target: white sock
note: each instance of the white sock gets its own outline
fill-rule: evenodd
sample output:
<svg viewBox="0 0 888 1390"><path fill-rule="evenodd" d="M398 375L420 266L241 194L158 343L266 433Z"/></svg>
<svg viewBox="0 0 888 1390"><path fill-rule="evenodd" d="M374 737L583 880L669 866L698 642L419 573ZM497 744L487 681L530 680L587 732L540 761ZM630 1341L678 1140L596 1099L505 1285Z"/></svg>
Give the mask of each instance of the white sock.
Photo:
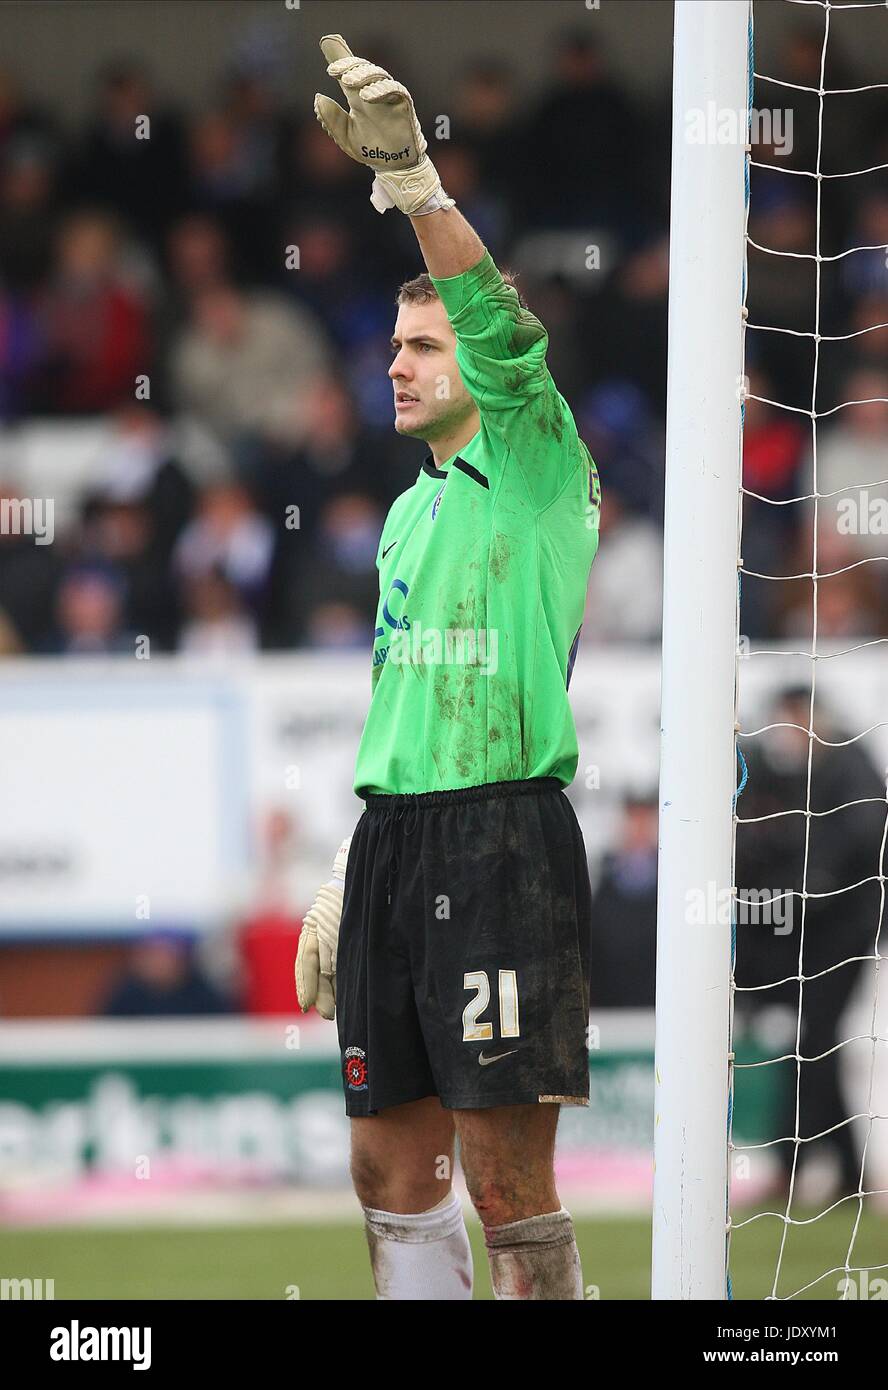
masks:
<svg viewBox="0 0 888 1390"><path fill-rule="evenodd" d="M568 1212L563 1207L557 1212L542 1214L494 1227L485 1227L485 1237L495 1300L583 1300L582 1274L572 1221Z"/></svg>
<svg viewBox="0 0 888 1390"><path fill-rule="evenodd" d="M472 1257L460 1202L453 1191L429 1211L416 1214L395 1214L364 1207L364 1214L377 1300L417 1300L456 1301L471 1300L473 1283Z"/></svg>

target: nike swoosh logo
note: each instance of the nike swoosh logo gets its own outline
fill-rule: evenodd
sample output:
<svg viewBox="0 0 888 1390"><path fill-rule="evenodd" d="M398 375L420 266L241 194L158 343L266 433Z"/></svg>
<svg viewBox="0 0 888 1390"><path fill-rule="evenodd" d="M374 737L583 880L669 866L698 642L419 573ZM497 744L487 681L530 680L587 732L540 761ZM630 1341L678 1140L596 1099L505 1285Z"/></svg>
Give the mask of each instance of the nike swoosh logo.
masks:
<svg viewBox="0 0 888 1390"><path fill-rule="evenodd" d="M382 558L383 560L393 547L398 544L398 541L392 543L382 551Z"/></svg>
<svg viewBox="0 0 888 1390"><path fill-rule="evenodd" d="M483 1051L479 1054L478 1059L479 1065L485 1066L500 1060L516 1053L518 1049L513 1049L507 1052L489 1057L485 1057Z"/></svg>

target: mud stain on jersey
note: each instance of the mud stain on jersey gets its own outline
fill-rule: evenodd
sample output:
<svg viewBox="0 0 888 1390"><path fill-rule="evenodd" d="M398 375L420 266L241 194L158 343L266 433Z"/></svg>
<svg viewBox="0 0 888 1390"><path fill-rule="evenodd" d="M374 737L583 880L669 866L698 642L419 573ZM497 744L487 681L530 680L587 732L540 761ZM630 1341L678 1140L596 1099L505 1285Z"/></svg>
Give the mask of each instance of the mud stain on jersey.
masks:
<svg viewBox="0 0 888 1390"><path fill-rule="evenodd" d="M489 557L489 569L495 580L499 583L504 583L507 579L511 557L511 550L507 538L498 533L494 538Z"/></svg>

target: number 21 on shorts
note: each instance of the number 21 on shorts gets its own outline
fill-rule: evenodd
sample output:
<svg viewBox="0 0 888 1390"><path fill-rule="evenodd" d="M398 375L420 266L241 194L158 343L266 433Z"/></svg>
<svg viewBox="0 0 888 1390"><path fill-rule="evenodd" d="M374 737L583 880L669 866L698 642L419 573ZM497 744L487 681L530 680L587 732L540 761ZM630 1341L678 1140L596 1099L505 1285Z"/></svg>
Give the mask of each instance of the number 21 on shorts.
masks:
<svg viewBox="0 0 888 1390"><path fill-rule="evenodd" d="M489 977L487 971L473 971L464 973L464 989L475 991L475 996L467 1004L463 1012L463 1040L469 1042L491 1040L494 1036L493 1023L485 1021L479 1022L479 1017L487 1008L490 1002L491 993ZM500 969L498 973L498 981L500 1038L520 1037L517 977L516 971Z"/></svg>

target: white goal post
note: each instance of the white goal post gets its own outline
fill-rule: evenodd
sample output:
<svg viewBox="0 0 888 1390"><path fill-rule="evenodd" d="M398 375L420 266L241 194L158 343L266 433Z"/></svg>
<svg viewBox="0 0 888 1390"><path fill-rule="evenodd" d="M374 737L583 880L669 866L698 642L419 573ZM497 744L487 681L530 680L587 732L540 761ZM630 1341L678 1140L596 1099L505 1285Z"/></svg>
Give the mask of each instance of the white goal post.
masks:
<svg viewBox="0 0 888 1390"><path fill-rule="evenodd" d="M745 226L746 140L749 87L749 0L675 0L668 368L658 914L656 1067L652 1295L656 1299L725 1299L731 953L730 913L707 914L702 926L689 911L689 891L703 894L706 903L723 903L732 886L732 798L737 784L734 713L738 610L738 527L741 473L742 318Z"/></svg>

